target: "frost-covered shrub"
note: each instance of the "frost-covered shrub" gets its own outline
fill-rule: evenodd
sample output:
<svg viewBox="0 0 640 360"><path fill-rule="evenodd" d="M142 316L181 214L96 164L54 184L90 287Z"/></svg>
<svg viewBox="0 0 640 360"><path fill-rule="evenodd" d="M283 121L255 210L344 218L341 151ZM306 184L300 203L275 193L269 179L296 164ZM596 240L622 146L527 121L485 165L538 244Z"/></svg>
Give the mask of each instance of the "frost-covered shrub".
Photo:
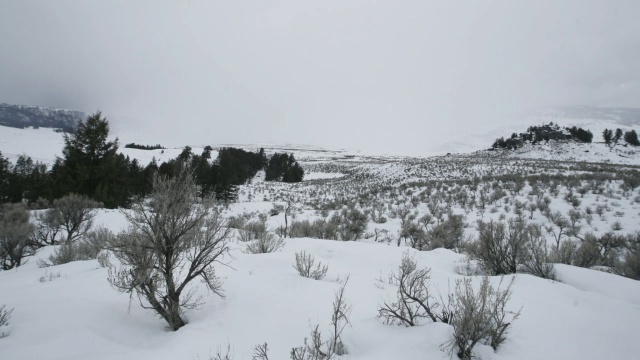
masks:
<svg viewBox="0 0 640 360"><path fill-rule="evenodd" d="M579 244L574 240L568 239L563 241L562 241L558 250L553 249L553 262L555 262L570 265L574 263L579 246Z"/></svg>
<svg viewBox="0 0 640 360"><path fill-rule="evenodd" d="M72 193L61 198L53 201L53 210L59 213L57 216L61 222L60 225L67 235L65 241L68 242L74 241L83 237L89 232L93 224L93 220L97 214L97 208L103 207L102 203L95 201L84 195L80 195Z"/></svg>
<svg viewBox="0 0 640 360"><path fill-rule="evenodd" d="M525 255L521 260L521 265L522 271L541 278L550 279L555 279L555 273L550 254L547 248L547 241L542 234L541 226L530 225L527 230L527 240L525 246Z"/></svg>
<svg viewBox="0 0 640 360"><path fill-rule="evenodd" d="M442 247L447 249L459 251L464 246L464 231L465 223L463 215L450 215L447 220L435 226L431 230L427 232L427 236L430 249L440 248Z"/></svg>
<svg viewBox="0 0 640 360"><path fill-rule="evenodd" d="M492 221L488 222L479 221L477 226L478 230L478 239L467 247L471 257L479 262L481 268L490 275L502 275L511 274L522 271L544 278L554 278L553 265L547 249L546 240L543 235L541 227L534 224L528 224L524 219L511 219L505 223Z"/></svg>
<svg viewBox="0 0 640 360"><path fill-rule="evenodd" d="M409 245L414 248L418 250L428 250L428 244L427 235L423 228L418 224L412 221L406 220L402 226L400 231L399 238L409 240Z"/></svg>
<svg viewBox="0 0 640 360"><path fill-rule="evenodd" d="M66 241L61 245L55 249L53 254L49 256L49 263L40 263L41 266L45 266L65 264L74 261L79 261L96 259L101 251L107 248L107 243L116 236L111 231L104 227L100 227L94 231L88 232L84 238L76 241Z"/></svg>
<svg viewBox="0 0 640 360"><path fill-rule="evenodd" d="M600 252L599 248L597 244L597 239L593 238L588 238L584 241L583 241L577 250L573 263L573 265L581 267L589 268L593 266L598 265L600 261Z"/></svg>
<svg viewBox="0 0 640 360"><path fill-rule="evenodd" d="M0 209L0 269L4 270L8 270L21 265L25 261L26 257L33 255L34 251L30 243L34 232L34 226L29 222L30 216L25 206L21 204L4 204Z"/></svg>
<svg viewBox="0 0 640 360"><path fill-rule="evenodd" d="M109 240L108 249L117 259L120 265L109 267L109 283L119 291L137 295L142 307L152 309L166 321L172 330L177 330L186 324L183 312L184 308L193 308L201 303L201 298L196 296L192 281L198 278L214 293L222 296L221 282L216 273L215 264L221 261L228 252L228 240L230 232L220 214L213 206L213 199L205 197L202 202L198 201L198 188L189 169L183 169L173 179L156 175L153 180L153 189L149 196L150 202L139 201L134 205L131 212L124 213L130 225L129 229L120 233Z"/></svg>
<svg viewBox="0 0 640 360"><path fill-rule="evenodd" d="M455 352L460 359L471 359L473 355L473 349L478 343L488 345L495 350L506 340L506 336L512 324L520 316L520 311L516 312L507 310L507 304L510 299L514 282L514 277L505 289L501 289L502 279L496 289L490 283L489 277L483 277L479 290L474 291L471 278L457 281L452 309L452 317L450 322L454 330L452 338L442 346L442 350L447 350L451 353Z"/></svg>
<svg viewBox="0 0 640 360"><path fill-rule="evenodd" d="M328 270L328 266L324 265L320 262L316 263L315 259L312 255L308 254L304 251L295 253L295 265L293 266L297 271L299 275L307 278L311 278L315 280L320 280L325 277Z"/></svg>
<svg viewBox="0 0 640 360"><path fill-rule="evenodd" d="M261 221L251 221L253 222L248 222L243 225L243 227L238 230L239 236L241 241L246 242L257 239L267 232L266 223Z"/></svg>
<svg viewBox="0 0 640 360"><path fill-rule="evenodd" d="M403 256L397 272L389 274L390 283L398 287L396 300L392 302L385 301L378 308L378 317L382 318L386 324L401 324L407 326L417 326L422 319L428 319L434 322L439 322L449 323L451 316L450 306L451 304L451 297L446 305L441 298L439 302L435 300L430 288L430 268L418 269L415 259L407 251Z"/></svg>
<svg viewBox="0 0 640 360"><path fill-rule="evenodd" d="M285 244L283 239L271 233L266 232L262 234L257 239L249 243L246 248L245 252L251 254L258 254L271 253L276 251L282 248Z"/></svg>
<svg viewBox="0 0 640 360"><path fill-rule="evenodd" d="M621 274L625 276L636 280L640 280L640 232L636 232L635 234L631 234L627 236L627 240L626 244L627 252L624 257L624 260L621 266L620 265Z"/></svg>
<svg viewBox="0 0 640 360"><path fill-rule="evenodd" d="M342 220L339 227L339 232L341 240L345 240L345 241L358 239L364 232L368 223L368 219L366 215L361 211L354 207L349 209L343 209L341 213Z"/></svg>
<svg viewBox="0 0 640 360"><path fill-rule="evenodd" d="M472 258L478 260L482 268L491 275L511 274L517 271L518 260L524 255L526 238L524 234L525 230L525 226L524 222L511 220L507 223L490 221L484 222L480 220L477 225L478 235L477 240L468 246L468 250Z"/></svg>
<svg viewBox="0 0 640 360"><path fill-rule="evenodd" d="M36 221L36 227L33 236L33 244L38 247L57 244L59 240L58 235L60 234L62 223L62 217L60 212L52 208L40 213L36 213L35 217Z"/></svg>
<svg viewBox="0 0 640 360"><path fill-rule="evenodd" d="M239 216L232 216L227 219L227 226L228 228L237 229L243 229L244 226L247 221L247 218L242 215L237 215Z"/></svg>

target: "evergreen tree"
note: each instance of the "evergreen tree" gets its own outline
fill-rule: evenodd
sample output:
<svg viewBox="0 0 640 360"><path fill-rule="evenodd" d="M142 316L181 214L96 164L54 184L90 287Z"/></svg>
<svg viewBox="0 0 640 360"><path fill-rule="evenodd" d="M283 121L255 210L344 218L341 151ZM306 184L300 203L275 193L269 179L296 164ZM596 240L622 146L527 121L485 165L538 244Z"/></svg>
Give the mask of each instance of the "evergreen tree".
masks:
<svg viewBox="0 0 640 360"><path fill-rule="evenodd" d="M619 128L617 128L613 137L613 140L614 144L618 144L623 135L623 131Z"/></svg>
<svg viewBox="0 0 640 360"><path fill-rule="evenodd" d="M624 136L624 140L629 144L633 146L640 146L640 142L638 138L638 136L635 130L633 130L625 132Z"/></svg>
<svg viewBox="0 0 640 360"><path fill-rule="evenodd" d="M108 120L98 112L89 116L86 121L79 121L75 133L65 134L65 143L62 159L57 159L52 169L52 173L55 183L55 190L54 197L60 197L68 193L73 192L88 196L98 201L103 202L106 207L113 207L124 205L129 195L126 180L128 175L125 169L127 165L124 157L117 156L118 140L108 142L109 128Z"/></svg>
<svg viewBox="0 0 640 360"><path fill-rule="evenodd" d="M8 190L10 174L9 163L8 159L4 158L4 157L0 151L0 203L4 203L8 201L9 196L7 192Z"/></svg>
<svg viewBox="0 0 640 360"><path fill-rule="evenodd" d="M606 145L610 146L612 142L613 137L613 133L612 130L608 129L605 129L603 132L603 139Z"/></svg>

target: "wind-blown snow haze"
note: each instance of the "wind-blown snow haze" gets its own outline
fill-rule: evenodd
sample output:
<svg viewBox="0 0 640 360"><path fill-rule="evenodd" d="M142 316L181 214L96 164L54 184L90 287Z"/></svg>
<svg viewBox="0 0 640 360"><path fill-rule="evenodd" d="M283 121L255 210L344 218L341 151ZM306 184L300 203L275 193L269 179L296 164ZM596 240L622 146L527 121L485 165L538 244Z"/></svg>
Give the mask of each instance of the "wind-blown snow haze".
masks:
<svg viewBox="0 0 640 360"><path fill-rule="evenodd" d="M516 114L536 107L580 105L640 107L640 24L637 20L640 4L636 1L438 1L279 1L259 2L237 1L193 1L169 2L147 1L6 1L1 1L0 102L67 108L91 112L101 109L121 131L144 132L148 140L172 146L197 143L297 143L388 152L423 153L462 134L508 125Z"/></svg>

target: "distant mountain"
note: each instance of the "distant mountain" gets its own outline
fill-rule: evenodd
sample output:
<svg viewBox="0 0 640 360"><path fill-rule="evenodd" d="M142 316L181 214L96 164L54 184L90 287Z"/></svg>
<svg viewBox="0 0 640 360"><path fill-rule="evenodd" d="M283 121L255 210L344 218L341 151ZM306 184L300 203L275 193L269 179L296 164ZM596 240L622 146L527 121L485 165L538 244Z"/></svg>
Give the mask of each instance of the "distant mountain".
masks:
<svg viewBox="0 0 640 360"><path fill-rule="evenodd" d="M2 103L0 106L0 125L18 128L33 127L43 127L61 129L68 132L73 130L79 120L83 120L87 118L87 114L81 111L51 108L34 106L16 105Z"/></svg>

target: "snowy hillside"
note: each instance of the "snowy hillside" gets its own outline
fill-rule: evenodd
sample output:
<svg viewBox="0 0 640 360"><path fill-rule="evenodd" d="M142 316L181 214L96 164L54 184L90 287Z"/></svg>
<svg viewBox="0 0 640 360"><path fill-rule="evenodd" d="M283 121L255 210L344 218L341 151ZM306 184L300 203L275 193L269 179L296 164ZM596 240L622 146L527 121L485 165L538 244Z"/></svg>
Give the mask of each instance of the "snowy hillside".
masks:
<svg viewBox="0 0 640 360"><path fill-rule="evenodd" d="M552 122L563 127L571 127L575 126L590 130L594 135L594 142L602 142L602 133L604 129L613 129L620 128L624 131L635 130L640 132L640 109L584 107L553 107L534 110L523 114L515 118L511 126L492 129L482 133L467 136L460 140L441 145L436 150L442 153L467 153L487 149L499 137L508 137L513 133L519 133L524 131L530 126L537 126ZM540 154L532 153L532 157L545 158ZM569 157L579 155L572 152ZM562 151L570 151L568 148Z"/></svg>
<svg viewBox="0 0 640 360"><path fill-rule="evenodd" d="M405 360L457 358L441 349L452 337L453 326L421 318L416 326L389 325L379 316L381 304L396 301L399 287L388 275L397 271L404 253L414 257L418 266L430 268L431 288L445 299L454 292L456 280L469 279L477 291L483 274L492 275L473 250L480 238L480 224L504 224L510 230L523 223L530 239L540 240L537 254L523 244L513 273L488 278L494 287L516 278L506 310L521 311L497 352L482 341L473 350L479 359L628 359L640 352L636 331L640 318L640 281L633 280L635 243L640 244L640 217L639 154L621 146L610 149L603 144L550 143L511 152L489 151L428 157L389 156L298 145L214 145L214 150L227 146L256 150L263 146L266 152L292 152L305 170L305 181L293 184L264 181L264 171L239 189L237 202L216 207L230 228L230 252L215 269L223 281L224 300L198 284L197 295L202 295L203 305L183 311L188 324L174 332L153 311L142 309L137 298L117 292L108 282L109 272L105 259L72 261L42 268L63 245L44 245L23 265L0 273L0 304L14 309L8 326L0 326L0 359L215 359L230 346L229 359L252 359L254 346L268 342L269 359L289 359L291 349L302 345L316 324L324 337L331 333L332 304L336 292L348 275L345 295L352 308L343 336L347 354L332 359ZM0 127L0 151L13 161L23 153L50 165L62 153L62 135L49 129L19 129ZM120 151L144 164L175 158L183 148L144 150L122 148L122 143L141 142L134 138L120 138ZM329 267L326 276L318 281L299 276L292 265L302 250ZM125 215L132 210L98 210L93 229L104 227L116 234L130 227ZM283 248L272 253L252 254L245 251L261 234L286 235ZM526 267L532 255L543 256L542 264L553 264L553 280L535 276ZM205 145L192 145L194 154L201 152ZM31 210L32 219L41 214L46 210Z"/></svg>
<svg viewBox="0 0 640 360"><path fill-rule="evenodd" d="M15 271L0 273L1 301L16 308L9 331L11 335L0 341L1 358L20 360L25 359L208 359L230 343L234 359L250 359L252 346L268 342L271 359L288 359L290 348L301 345L313 324L319 323L323 332L329 332L329 323L334 292L338 287L336 279L351 275L345 294L353 306L351 325L345 332L345 342L350 354L344 359L379 360L445 359L450 358L438 348L450 335L450 326L426 322L421 326L411 328L384 325L376 316L379 303L394 296L394 286L375 280L395 270L405 249L381 244L304 239L288 239L283 250L272 254L253 255L240 252L241 244L232 253L232 267L221 267L226 297L221 299L211 294L205 294L206 305L186 313L190 323L175 333L166 330L162 320L140 307L125 294L119 294L107 283L107 269L101 268L95 260L78 262L42 269L35 266L35 260ZM613 275L570 267L560 267L557 272L563 283L518 274L511 303L514 311L522 305L522 316L515 324L509 340L495 355L489 347L478 347L483 359L622 359L640 351L640 345L635 339L635 330L640 320L640 286L638 282ZM463 278L453 270L463 262L463 256L447 250L415 253L418 264L432 267L432 281L439 289L446 290L456 279ZM296 252L304 250L330 266L326 280L316 281L299 277L291 266Z"/></svg>

